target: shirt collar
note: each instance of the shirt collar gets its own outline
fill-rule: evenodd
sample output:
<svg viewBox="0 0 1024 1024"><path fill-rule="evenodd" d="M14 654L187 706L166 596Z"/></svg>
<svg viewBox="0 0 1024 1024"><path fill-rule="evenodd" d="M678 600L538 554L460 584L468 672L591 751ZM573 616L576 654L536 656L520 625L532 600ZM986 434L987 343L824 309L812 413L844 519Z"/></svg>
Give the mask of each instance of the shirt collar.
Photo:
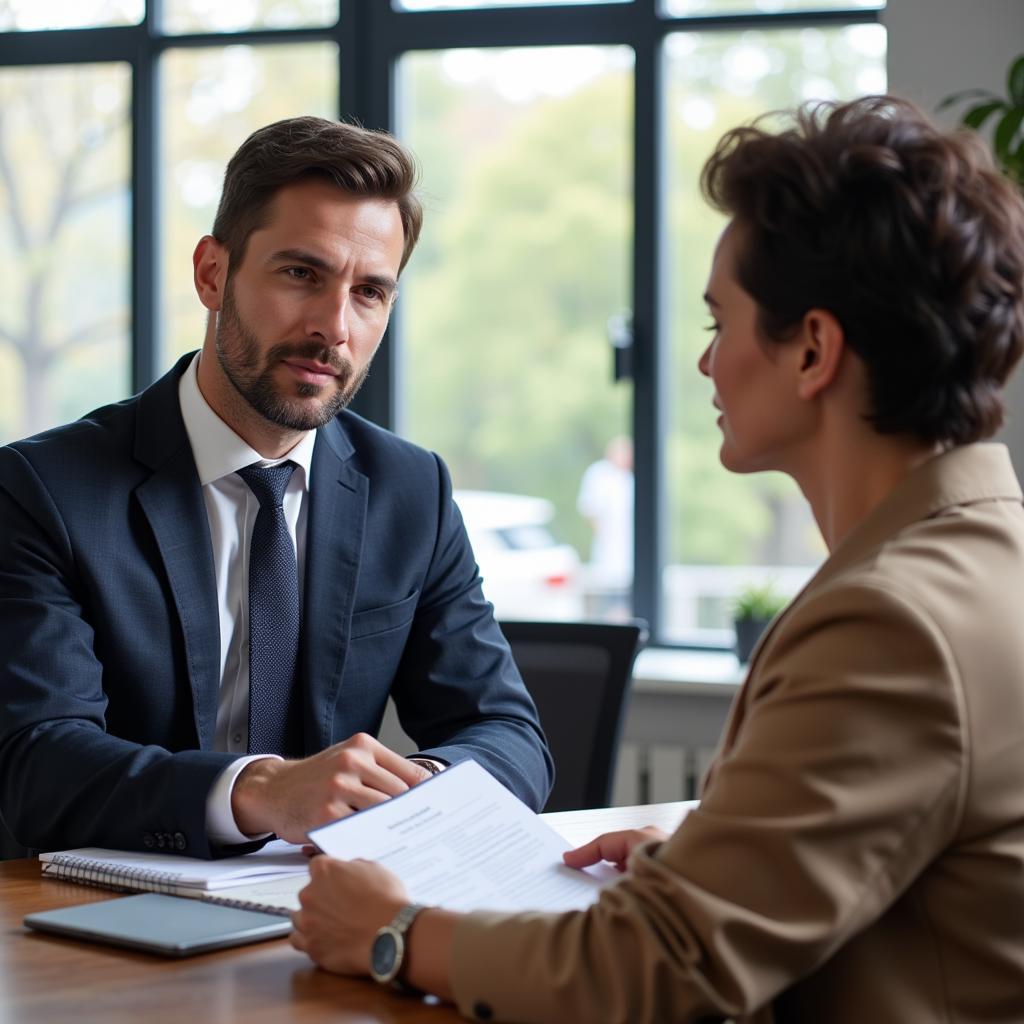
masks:
<svg viewBox="0 0 1024 1024"><path fill-rule="evenodd" d="M286 459L292 461L301 469L304 489L310 488L312 456L317 432L313 430L306 431L296 445L280 459L267 460L252 448L227 425L211 408L199 389L197 371L200 355L198 351L179 381L179 400L185 427L192 449L201 485L205 486L251 464L274 465Z"/></svg>

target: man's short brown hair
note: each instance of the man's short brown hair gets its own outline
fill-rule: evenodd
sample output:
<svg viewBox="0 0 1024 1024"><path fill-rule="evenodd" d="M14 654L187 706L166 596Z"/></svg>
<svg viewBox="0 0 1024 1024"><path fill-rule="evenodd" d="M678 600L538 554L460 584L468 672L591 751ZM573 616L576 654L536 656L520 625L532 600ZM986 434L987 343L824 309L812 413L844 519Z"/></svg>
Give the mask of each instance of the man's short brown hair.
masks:
<svg viewBox="0 0 1024 1024"><path fill-rule="evenodd" d="M848 345L865 363L869 390L868 419L880 433L911 435L927 443L963 444L989 436L1003 423L1002 386L1024 350L1024 200L995 168L989 150L972 131L942 132L912 103L880 95L843 104L813 103L794 113L792 127L776 133L758 123L727 132L704 167L701 184L711 204L734 218L743 238L735 270L738 282L757 301L760 332L768 343L786 341L813 307L830 311L842 325Z"/></svg>
<svg viewBox="0 0 1024 1024"><path fill-rule="evenodd" d="M422 207L415 193L417 168L411 153L390 134L309 115L278 121L255 131L246 139L228 163L212 234L228 250L232 272L241 264L249 236L264 223L266 211L278 189L310 177L320 176L334 183L341 191L360 198L393 200L399 208L404 234L404 247L399 270L404 268L417 242L422 224Z"/></svg>

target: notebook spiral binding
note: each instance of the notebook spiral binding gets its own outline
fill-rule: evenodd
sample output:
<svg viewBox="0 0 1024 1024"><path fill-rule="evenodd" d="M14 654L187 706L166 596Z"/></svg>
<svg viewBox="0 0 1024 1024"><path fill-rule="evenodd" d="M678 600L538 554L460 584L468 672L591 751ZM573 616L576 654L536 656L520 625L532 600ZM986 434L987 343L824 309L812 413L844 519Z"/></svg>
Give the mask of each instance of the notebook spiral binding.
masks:
<svg viewBox="0 0 1024 1024"><path fill-rule="evenodd" d="M43 865L41 874L94 887L122 889L127 891L140 890L174 895L182 892L181 881L183 873L155 871L142 868L127 868L111 864L104 864L78 857L57 855Z"/></svg>

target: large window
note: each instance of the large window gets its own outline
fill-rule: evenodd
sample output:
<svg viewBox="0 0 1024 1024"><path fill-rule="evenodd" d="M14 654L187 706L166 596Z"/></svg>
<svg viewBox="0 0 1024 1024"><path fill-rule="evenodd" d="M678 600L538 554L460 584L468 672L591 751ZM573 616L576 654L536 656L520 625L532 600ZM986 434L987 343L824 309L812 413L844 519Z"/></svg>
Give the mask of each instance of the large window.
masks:
<svg viewBox="0 0 1024 1024"><path fill-rule="evenodd" d="M408 54L398 68L399 129L423 162L429 230L403 285L399 425L408 436L444 454L460 492L458 496L490 596L502 618L627 616L631 615L633 476L630 463L631 391L628 381L614 381L607 325L629 307L629 259L632 218L632 51L620 46L467 50ZM623 467L600 468L606 449L622 448Z"/></svg>
<svg viewBox="0 0 1024 1024"><path fill-rule="evenodd" d="M0 75L0 259L5 269L0 282L0 439L8 442L81 414L93 405L122 398L129 390L129 110L132 86L126 64L99 64L1 68Z"/></svg>
<svg viewBox="0 0 1024 1024"><path fill-rule="evenodd" d="M730 477L719 465L709 387L694 368L705 339L701 294L720 223L699 199L699 168L721 130L775 107L884 90L884 36L876 0L166 0L0 0L0 248L8 268L0 289L0 432L5 440L40 430L143 387L201 340L206 316L191 287L191 251L211 224L226 159L253 128L296 112L348 117L397 132L421 159L426 216L423 238L404 278L393 327L357 404L360 412L439 452L449 464L489 592L501 617L645 617L659 642L727 645L730 603L738 588L767 579L791 591L824 554L792 488L784 479Z"/></svg>

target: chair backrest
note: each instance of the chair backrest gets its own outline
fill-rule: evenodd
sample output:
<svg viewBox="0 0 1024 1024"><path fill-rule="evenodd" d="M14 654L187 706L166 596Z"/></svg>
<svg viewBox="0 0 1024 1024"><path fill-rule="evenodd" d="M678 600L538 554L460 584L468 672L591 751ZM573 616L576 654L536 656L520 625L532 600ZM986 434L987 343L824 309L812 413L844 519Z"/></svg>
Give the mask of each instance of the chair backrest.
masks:
<svg viewBox="0 0 1024 1024"><path fill-rule="evenodd" d="M627 705L634 659L647 634L645 623L639 621L623 624L506 621L500 624L526 685L535 702L555 764L555 784L544 810L555 811L608 806L621 731Z"/></svg>

